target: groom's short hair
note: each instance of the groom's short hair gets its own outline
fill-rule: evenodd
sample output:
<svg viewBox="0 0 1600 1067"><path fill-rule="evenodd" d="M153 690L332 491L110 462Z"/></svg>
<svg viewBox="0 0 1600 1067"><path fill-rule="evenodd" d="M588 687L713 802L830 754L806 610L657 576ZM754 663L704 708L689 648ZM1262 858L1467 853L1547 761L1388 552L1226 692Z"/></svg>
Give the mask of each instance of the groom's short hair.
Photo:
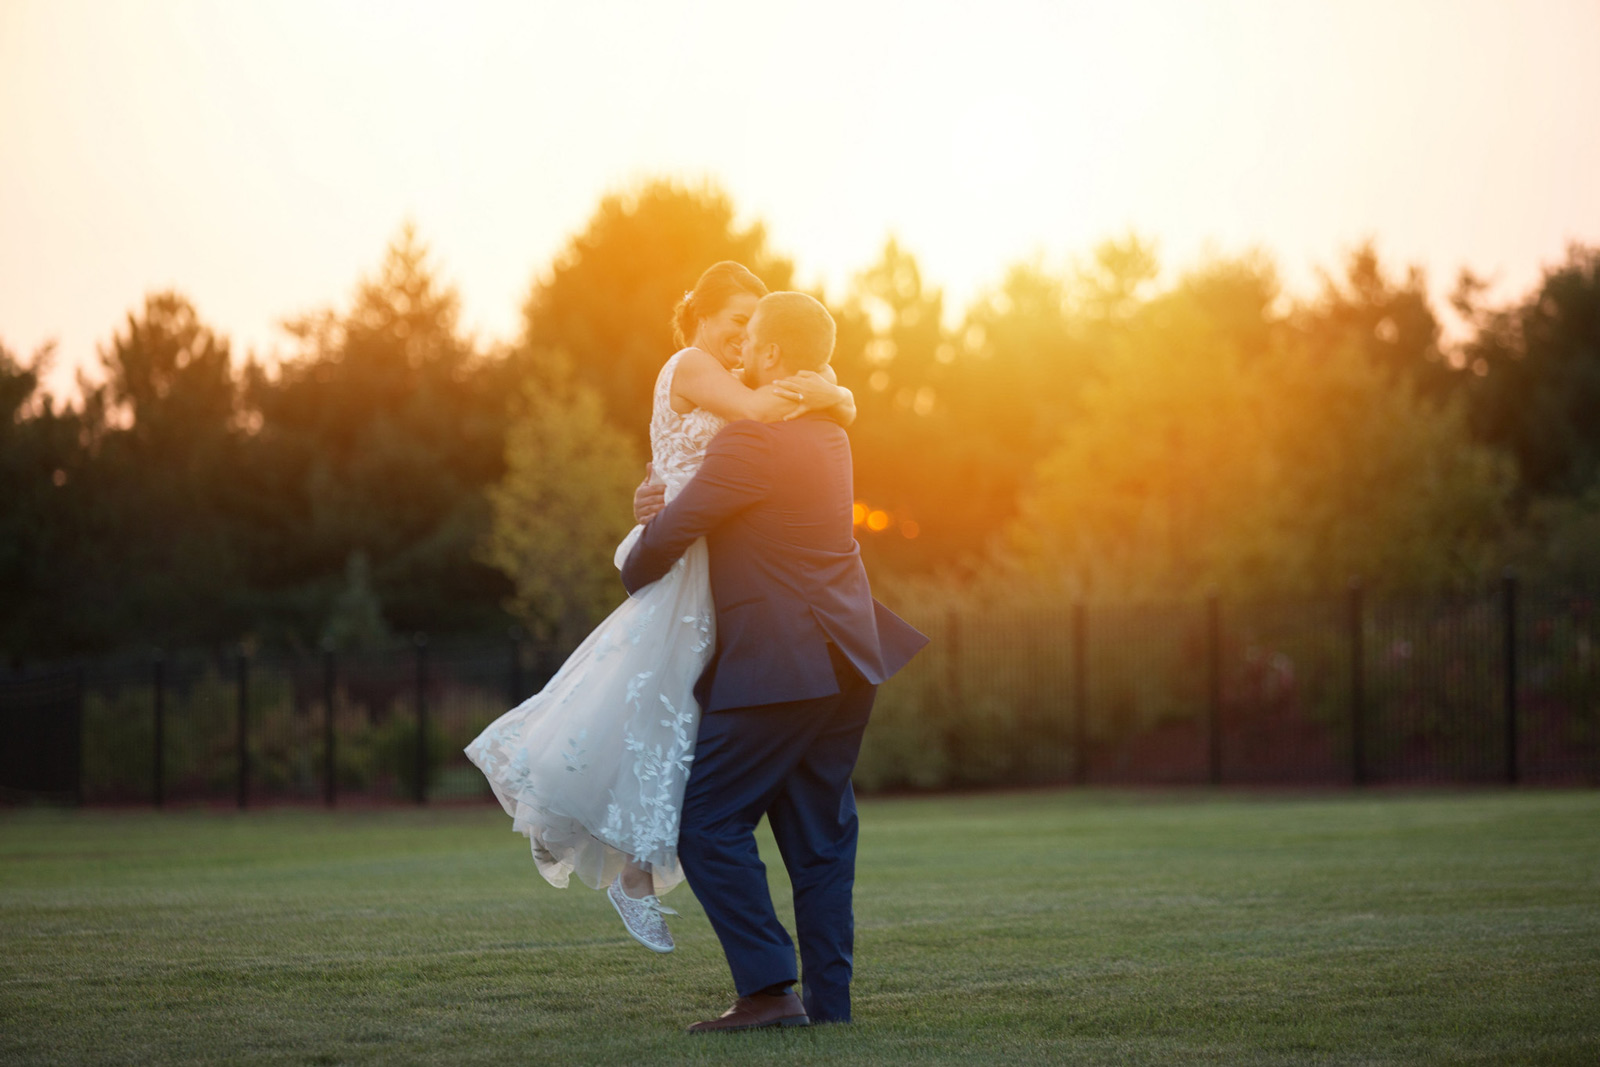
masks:
<svg viewBox="0 0 1600 1067"><path fill-rule="evenodd" d="M806 294L792 291L772 292L760 300L751 322L758 324L758 344L777 343L784 364L791 373L806 370L819 371L830 361L836 338L836 324L829 312L818 300Z"/></svg>

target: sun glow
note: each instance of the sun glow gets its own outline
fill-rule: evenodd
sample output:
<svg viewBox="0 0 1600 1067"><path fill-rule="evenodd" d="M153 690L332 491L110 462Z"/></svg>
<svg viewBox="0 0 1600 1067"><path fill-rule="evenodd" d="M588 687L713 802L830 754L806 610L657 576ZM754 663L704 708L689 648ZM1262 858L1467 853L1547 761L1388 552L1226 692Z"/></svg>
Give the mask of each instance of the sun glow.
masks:
<svg viewBox="0 0 1600 1067"><path fill-rule="evenodd" d="M799 266L799 282L838 289L897 233L956 310L1021 257L1077 255L1129 227L1159 241L1165 264L1182 265L1213 240L1226 249L1260 245L1281 255L1289 281L1313 285L1315 269L1367 234L1444 285L1463 263L1518 292L1573 239L1600 233L1600 201L1591 188L1600 157L1587 102L1600 98L1600 71L1582 42L1600 39L1600 6L1463 5L1437 0L1394 5L1151 0L1109 5L996 2L976 24L965 6L871 4L630 6L625 20L603 7L488 0L372 6L352 0L287 0L255 5L159 0L124 7L81 0L13 0L0 6L0 235L0 340L23 352L59 338L58 383L92 360L95 346L149 288L178 286L245 351L283 345L279 322L342 294L404 218L413 218L463 293L465 323L490 339L514 337L528 284L590 215L600 194L652 175L715 179Z"/></svg>
<svg viewBox="0 0 1600 1067"><path fill-rule="evenodd" d="M918 522L907 517L897 517L888 510L875 508L863 501L856 501L852 507L852 520L854 527L863 528L874 535L893 530L908 540L917 538L921 532L921 527Z"/></svg>

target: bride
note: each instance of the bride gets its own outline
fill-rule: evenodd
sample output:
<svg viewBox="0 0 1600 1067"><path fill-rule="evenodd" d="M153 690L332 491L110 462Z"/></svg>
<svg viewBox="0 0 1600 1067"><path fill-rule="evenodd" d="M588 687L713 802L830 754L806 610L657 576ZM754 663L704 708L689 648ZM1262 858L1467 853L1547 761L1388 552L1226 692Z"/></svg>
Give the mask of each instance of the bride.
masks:
<svg viewBox="0 0 1600 1067"><path fill-rule="evenodd" d="M683 880L676 853L679 815L700 716L692 691L715 646L715 619L704 540L693 545L667 575L624 602L582 642L542 691L501 716L464 750L482 772L519 833L528 836L539 872L555 887L566 887L572 874L607 894L633 938L658 953L674 949L659 896ZM807 371L758 389L747 388L736 375L748 321L768 287L738 262L724 261L709 267L676 307L672 324L680 350L667 360L656 379L650 427L653 476L670 500L696 474L709 442L726 422L741 419L775 421L822 409L846 426L855 418L854 396L831 379ZM643 529L637 526L616 550L618 567Z"/></svg>

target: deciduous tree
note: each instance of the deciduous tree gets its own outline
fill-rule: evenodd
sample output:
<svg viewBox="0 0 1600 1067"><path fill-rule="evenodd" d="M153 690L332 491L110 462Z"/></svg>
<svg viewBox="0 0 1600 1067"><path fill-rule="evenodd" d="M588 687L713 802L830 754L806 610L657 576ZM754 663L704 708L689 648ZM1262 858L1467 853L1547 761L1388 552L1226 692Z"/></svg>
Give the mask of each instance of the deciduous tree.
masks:
<svg viewBox="0 0 1600 1067"><path fill-rule="evenodd" d="M539 363L540 373L526 380L519 414L506 435L506 475L489 493L494 521L480 557L503 572L512 584L511 610L535 636L574 644L625 597L612 557L617 544L631 526L631 494L643 471L642 452L605 417L598 392L577 380L565 356L548 352Z"/></svg>
<svg viewBox="0 0 1600 1067"><path fill-rule="evenodd" d="M561 351L570 357L577 379L599 395L605 416L637 442L646 440L653 384L660 367L675 349L669 322L673 308L706 267L721 260L735 260L752 269L773 291L792 287L792 264L769 250L763 225L738 226L732 201L715 186L688 186L669 181L653 181L635 189L606 196L584 230L574 237L532 289L523 308L524 325L518 364L541 359L544 352Z"/></svg>

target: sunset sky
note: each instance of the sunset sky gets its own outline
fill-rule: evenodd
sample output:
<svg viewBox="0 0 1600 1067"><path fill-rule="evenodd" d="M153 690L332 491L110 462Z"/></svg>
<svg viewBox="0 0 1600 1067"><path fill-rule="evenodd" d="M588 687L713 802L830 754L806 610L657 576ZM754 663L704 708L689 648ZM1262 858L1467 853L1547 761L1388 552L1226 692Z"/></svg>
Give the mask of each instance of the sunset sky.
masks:
<svg viewBox="0 0 1600 1067"><path fill-rule="evenodd" d="M1293 287L1370 235L1390 261L1424 263L1440 296L1463 264L1497 279L1499 296L1520 294L1572 239L1600 242L1600 4L1597 0L1310 2L1155 0L1109 3L480 3L0 0L0 341L23 356L51 337L60 341L58 388L152 288L177 287L242 351L284 349L281 318L345 299L407 217L414 220L463 296L466 322L486 339L511 337L526 288L608 192L655 174L714 179L798 261L800 280L840 289L895 232L958 304L1000 276L1007 262L1037 254L1054 266L1129 228L1156 239L1168 267L1180 267L1211 247L1233 252L1257 244L1277 254Z"/></svg>

